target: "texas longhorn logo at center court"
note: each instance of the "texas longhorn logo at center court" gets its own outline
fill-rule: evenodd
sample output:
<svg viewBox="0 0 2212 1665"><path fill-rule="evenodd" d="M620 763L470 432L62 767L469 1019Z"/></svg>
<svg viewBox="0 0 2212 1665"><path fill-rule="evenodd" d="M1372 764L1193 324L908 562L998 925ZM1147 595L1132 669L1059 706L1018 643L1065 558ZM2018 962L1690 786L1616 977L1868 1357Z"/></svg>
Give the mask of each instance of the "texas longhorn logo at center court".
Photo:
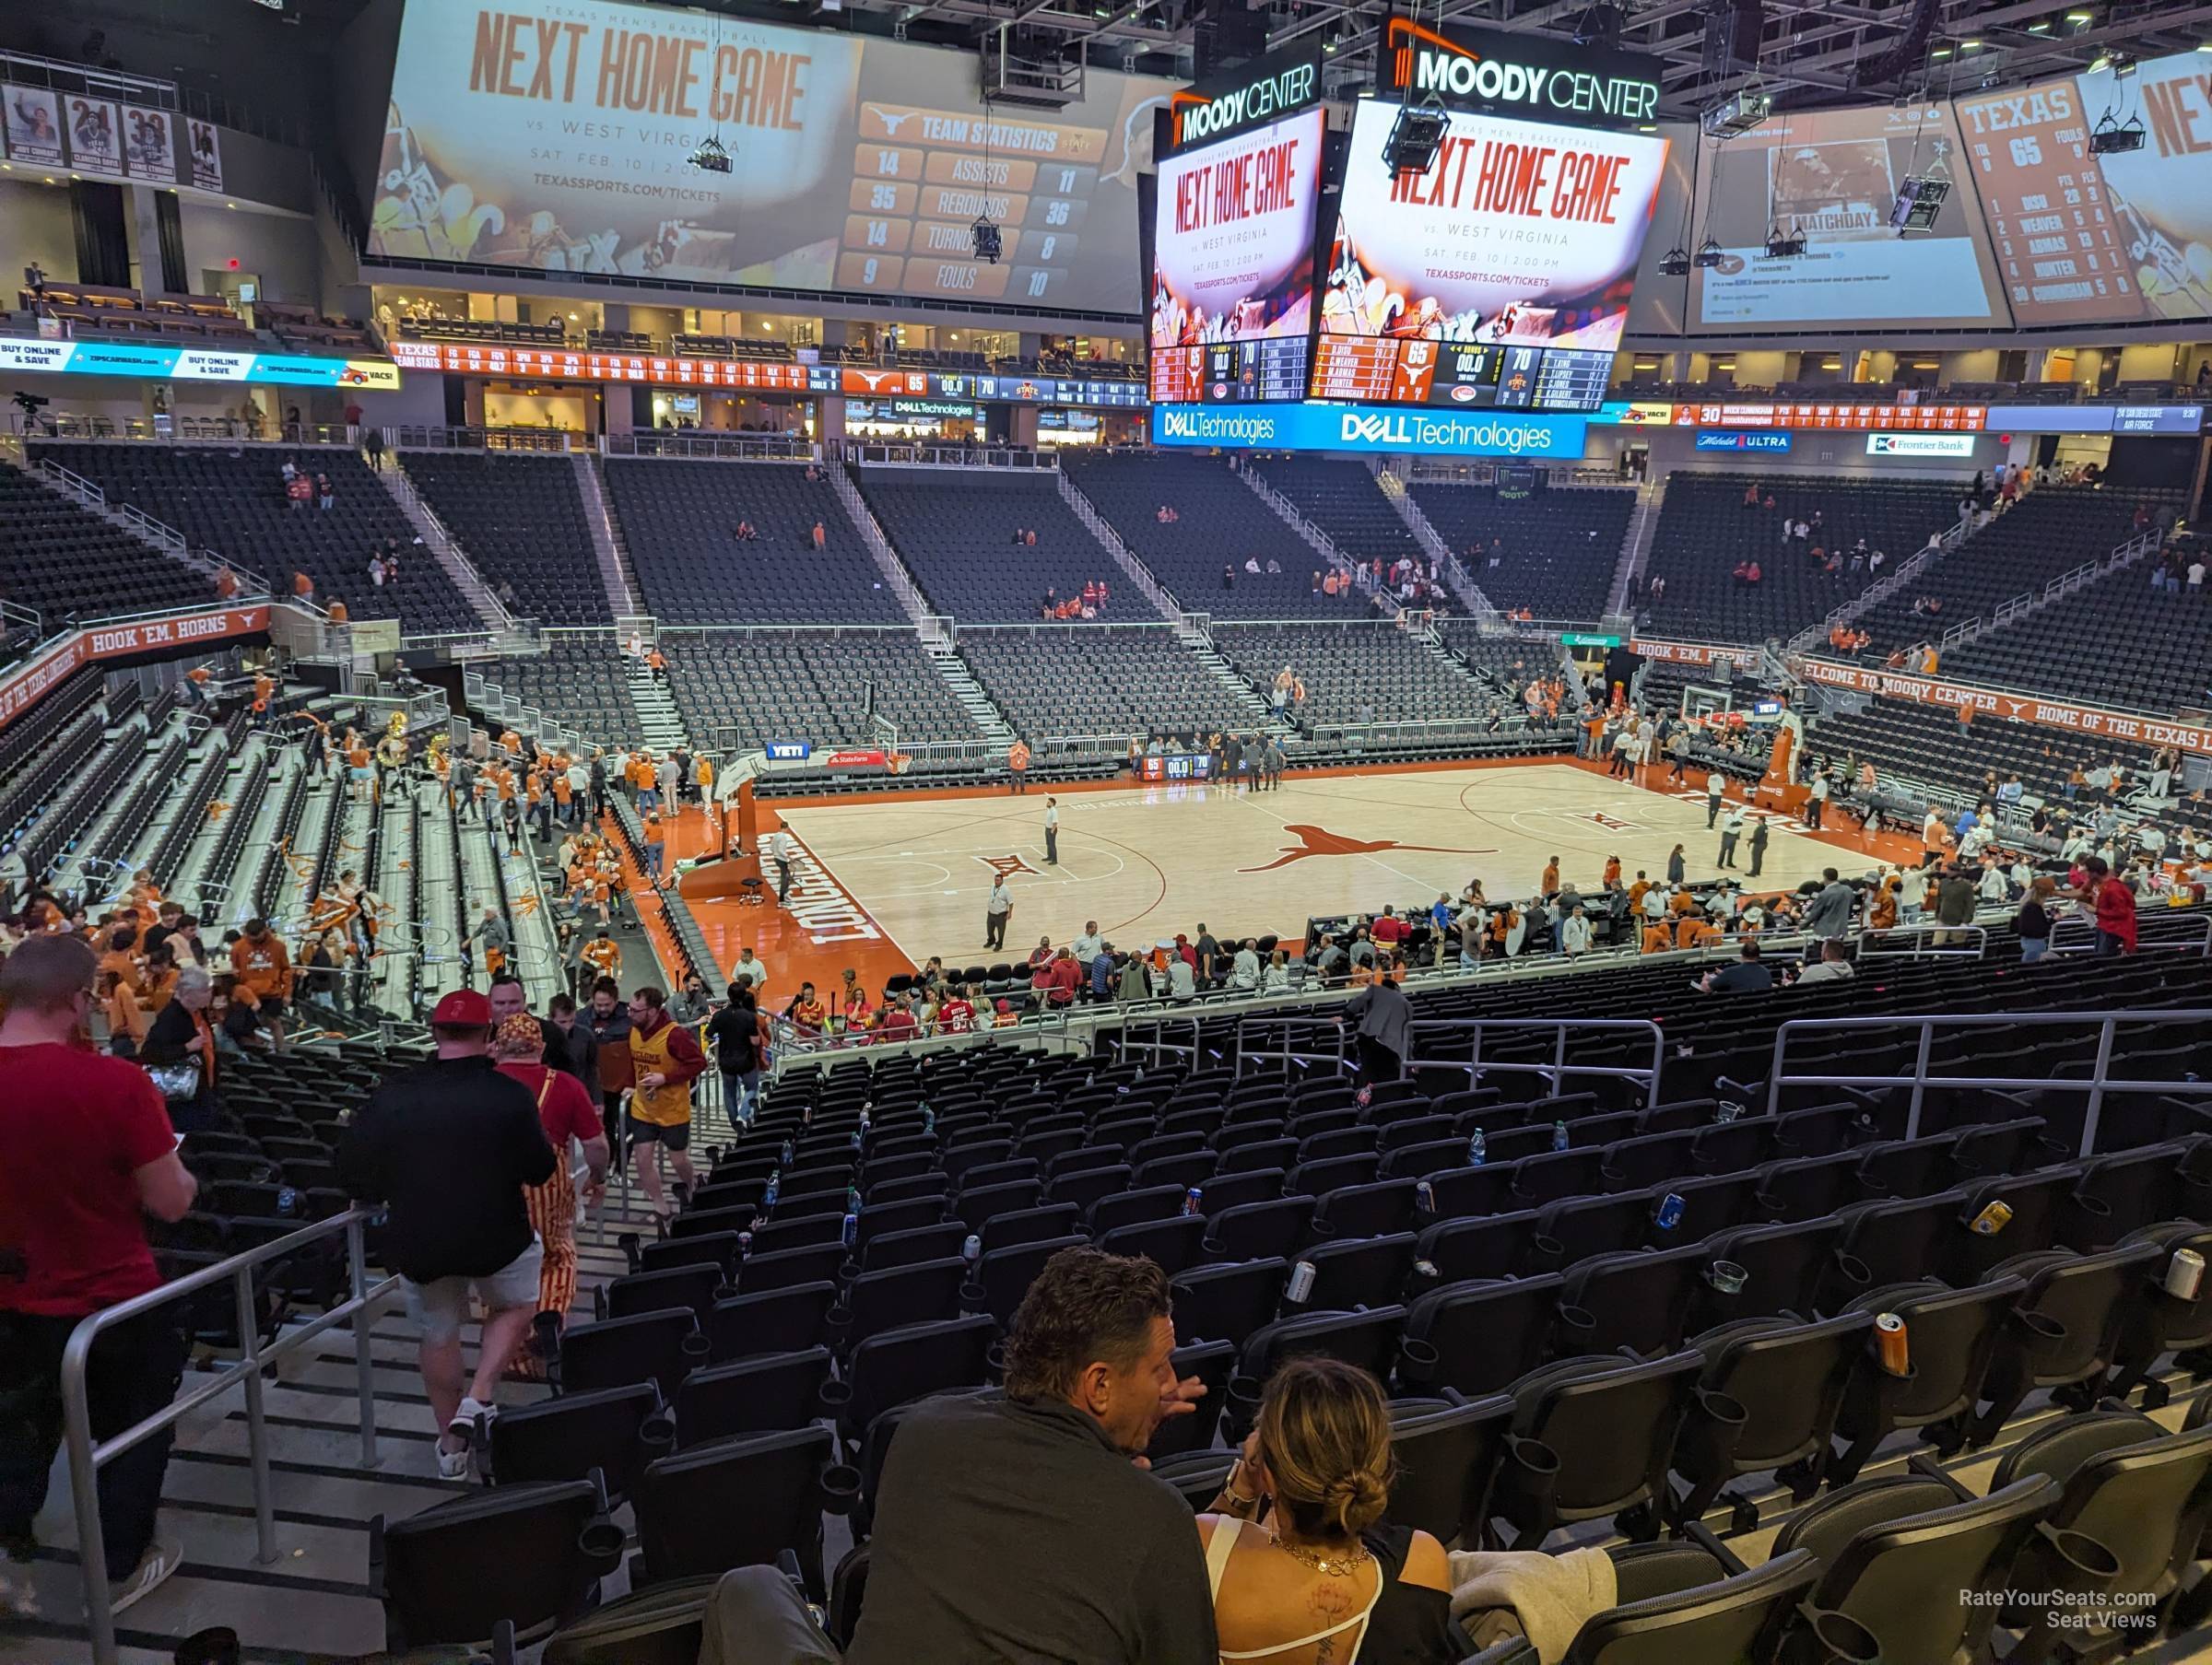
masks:
<svg viewBox="0 0 2212 1665"><path fill-rule="evenodd" d="M1277 860L1260 866L1237 870L1241 873L1255 873L1274 870L1310 857L1370 855L1393 850L1430 853L1481 854L1498 853L1494 849L1465 849L1404 845L1394 839L1358 840L1307 824L1286 824L1285 830L1301 840L1298 846L1278 847L1284 851Z"/></svg>

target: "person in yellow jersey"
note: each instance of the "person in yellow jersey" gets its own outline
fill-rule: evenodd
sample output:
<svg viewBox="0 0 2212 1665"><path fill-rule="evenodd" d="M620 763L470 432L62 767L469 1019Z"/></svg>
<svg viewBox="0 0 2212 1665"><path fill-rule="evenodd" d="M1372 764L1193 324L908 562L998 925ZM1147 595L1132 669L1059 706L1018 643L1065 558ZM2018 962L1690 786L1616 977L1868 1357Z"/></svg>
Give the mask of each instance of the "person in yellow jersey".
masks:
<svg viewBox="0 0 2212 1665"><path fill-rule="evenodd" d="M674 1210L665 1199L653 1145L667 1149L681 1195L688 1195L695 1176L688 1153L692 1110L692 1081L707 1067L696 1034L674 1021L665 1009L665 991L648 984L636 990L629 1003L631 1067L635 1074L625 1131L627 1143L637 1153L639 1180L655 1214L666 1218Z"/></svg>

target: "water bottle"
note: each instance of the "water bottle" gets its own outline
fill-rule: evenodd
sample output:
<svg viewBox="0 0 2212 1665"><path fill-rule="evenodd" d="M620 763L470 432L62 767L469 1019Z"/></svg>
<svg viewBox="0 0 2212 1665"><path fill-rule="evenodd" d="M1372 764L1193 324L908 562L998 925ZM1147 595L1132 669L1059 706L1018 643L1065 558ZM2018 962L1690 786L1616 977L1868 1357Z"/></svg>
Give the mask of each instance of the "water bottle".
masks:
<svg viewBox="0 0 2212 1665"><path fill-rule="evenodd" d="M1417 1182L1417 1205L1419 1210L1432 1214L1435 1210L1435 1201L1432 1184L1426 1179Z"/></svg>
<svg viewBox="0 0 2212 1665"><path fill-rule="evenodd" d="M852 1249L856 1242L858 1217L855 1212L848 1212L843 1215L841 1238L843 1247L848 1250Z"/></svg>
<svg viewBox="0 0 2212 1665"><path fill-rule="evenodd" d="M767 1182L762 1203L764 1209L772 1209L778 1198L780 1187L780 1172L771 1172Z"/></svg>
<svg viewBox="0 0 2212 1665"><path fill-rule="evenodd" d="M1562 1119L1554 1121L1551 1148L1555 1152L1564 1151L1569 1148L1570 1137L1567 1122Z"/></svg>
<svg viewBox="0 0 2212 1665"><path fill-rule="evenodd" d="M980 1235L970 1233L964 1240L961 1251L962 1260L972 1267L980 1259L982 1249Z"/></svg>
<svg viewBox="0 0 2212 1665"><path fill-rule="evenodd" d="M1467 1161L1469 1167L1480 1167L1485 1164L1487 1153L1487 1138L1482 1130L1477 1129L1470 1135L1467 1150Z"/></svg>
<svg viewBox="0 0 2212 1665"><path fill-rule="evenodd" d="M300 1193L289 1185L279 1187L276 1199L276 1211L281 1216L291 1217L300 1211Z"/></svg>
<svg viewBox="0 0 2212 1665"><path fill-rule="evenodd" d="M862 1152L864 1142L864 1129L856 1129L852 1134L849 1142L851 1150L856 1154Z"/></svg>
<svg viewBox="0 0 2212 1665"><path fill-rule="evenodd" d="M858 1127L861 1133L865 1134L871 1127L871 1107L864 1103L859 1115Z"/></svg>
<svg viewBox="0 0 2212 1665"><path fill-rule="evenodd" d="M847 1212L857 1213L862 1205L862 1195L856 1183L849 1185L846 1199Z"/></svg>
<svg viewBox="0 0 2212 1665"><path fill-rule="evenodd" d="M922 1108L923 1120L923 1131L925 1136L933 1136L936 1120L935 1112L924 1104Z"/></svg>
<svg viewBox="0 0 2212 1665"><path fill-rule="evenodd" d="M794 1157L795 1148L794 1141L788 1135L781 1146L778 1165L779 1168L792 1165Z"/></svg>

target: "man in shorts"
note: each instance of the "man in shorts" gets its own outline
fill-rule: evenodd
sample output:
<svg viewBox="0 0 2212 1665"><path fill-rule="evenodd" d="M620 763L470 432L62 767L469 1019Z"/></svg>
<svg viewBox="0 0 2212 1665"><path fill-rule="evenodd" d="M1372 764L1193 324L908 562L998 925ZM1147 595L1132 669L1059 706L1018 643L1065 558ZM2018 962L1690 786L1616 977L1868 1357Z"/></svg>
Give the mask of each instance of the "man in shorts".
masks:
<svg viewBox="0 0 2212 1665"><path fill-rule="evenodd" d="M706 1069L706 1060L694 1032L675 1022L665 1008L665 991L649 984L636 990L629 1003L629 1061L634 1078L625 1130L628 1143L636 1153L641 1184L654 1213L665 1218L673 1212L665 1196L655 1145L667 1149L680 1192L688 1197L694 1177L688 1149L692 1114L692 1081Z"/></svg>
<svg viewBox="0 0 2212 1665"><path fill-rule="evenodd" d="M496 1389L509 1361L526 1335L538 1306L542 1249L528 1213L524 1189L543 1185L555 1172L556 1161L530 1091L496 1069L489 1049L492 1009L485 994L465 989L444 995L430 1015L437 1057L418 1069L387 1077L357 1115L338 1150L339 1177L351 1196L389 1205L383 1257L401 1275L410 1314L421 1330L418 1361L440 1436L435 1452L440 1478L465 1483L479 1423L493 1413ZM462 1335L473 1289L485 1310L476 1370L465 1388Z"/></svg>

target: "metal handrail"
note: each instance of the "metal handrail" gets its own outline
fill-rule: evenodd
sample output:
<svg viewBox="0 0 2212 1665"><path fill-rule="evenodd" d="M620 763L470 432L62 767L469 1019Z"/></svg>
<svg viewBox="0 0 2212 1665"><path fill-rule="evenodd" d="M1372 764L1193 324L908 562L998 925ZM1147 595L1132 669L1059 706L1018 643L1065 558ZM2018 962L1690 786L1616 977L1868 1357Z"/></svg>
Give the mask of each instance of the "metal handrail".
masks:
<svg viewBox="0 0 2212 1665"><path fill-rule="evenodd" d="M1657 1024L1643 1019L1586 1018L1558 1019L1477 1017L1413 1019L1408 1026L1414 1049L1408 1059L1409 1065L1459 1064L1457 1060L1420 1057L1418 1043L1422 1033L1467 1032L1471 1045L1465 1065L1472 1087L1486 1072L1540 1073L1550 1077L1556 1089L1564 1092L1567 1075L1594 1076L1642 1082L1649 1104L1661 1103L1661 1080L1664 1062L1664 1035ZM1652 1049L1648 1068L1620 1065L1569 1065L1566 1056L1569 1032L1594 1030L1650 1034ZM1547 1064L1482 1060L1481 1051L1484 1030L1520 1029L1551 1033L1555 1036L1553 1061Z"/></svg>
<svg viewBox="0 0 2212 1665"><path fill-rule="evenodd" d="M244 1385L259 1564L267 1565L278 1559L265 1405L265 1368L335 1326L350 1320L355 1341L357 1387L361 1420L360 1466L373 1470L379 1463L368 1316L400 1283L395 1275L368 1286L364 1228L372 1212L357 1207L84 1318L70 1333L60 1369L64 1421L94 1665L115 1665L119 1654L103 1544L97 1476L100 1468L163 1430L237 1383ZM100 1332L229 1281L233 1286L241 1352L240 1361L119 1434L94 1444L86 1378L91 1348ZM253 1274L256 1267L288 1257L342 1230L347 1239L349 1296L314 1319L267 1344L260 1344Z"/></svg>
<svg viewBox="0 0 2212 1665"><path fill-rule="evenodd" d="M2119 1080L2110 1074L2116 1026L2124 1022L2171 1024L2177 1021L2212 1021L2212 1008L2145 1009L2031 1014L1963 1014L1789 1019L1777 1027L1768 1077L1767 1114L1778 1113L1783 1086L1909 1087L1912 1093L1903 1137L1911 1141L1919 1135L1925 1089L1930 1085L1993 1091L2065 1090L2088 1093L2078 1155L2092 1155L2107 1091L2187 1096L2212 1095L2212 1082ZM1938 1029L2082 1027L2094 1025L2099 1034L2092 1075L2081 1080L2050 1077L1932 1076L1930 1067L1934 1038ZM1840 1030L1878 1031L1888 1036L1918 1030L1918 1049L1912 1074L1785 1074L1785 1052L1793 1034Z"/></svg>
<svg viewBox="0 0 2212 1665"><path fill-rule="evenodd" d="M684 433L640 432L602 434L597 444L602 456L734 458L743 460L800 461L819 457L818 448L803 435L761 434L717 434L697 430Z"/></svg>
<svg viewBox="0 0 2212 1665"><path fill-rule="evenodd" d="M2138 920L2138 951L2193 951L2202 956L2212 957L2212 911L2192 911L2177 915L2156 912L2142 914ZM2094 955L2097 949L2099 933L2094 917L2079 913L2061 915L2053 920L2047 955ZM2078 928L2086 936L2081 943L2062 943L2062 932L2070 934L2071 928ZM2188 927L2178 931L2166 928L2169 923ZM2158 940L2151 940L2154 930Z"/></svg>
<svg viewBox="0 0 2212 1665"><path fill-rule="evenodd" d="M1981 958L1986 955L1989 932L1985 927L1972 924L1947 925L1924 920L1879 929L1867 928L1858 934L1855 944L1856 958L1907 958L1915 960L1939 957ZM1892 939L1912 938L1908 946L1893 946ZM1971 938L1971 942L1959 946L1952 939Z"/></svg>

